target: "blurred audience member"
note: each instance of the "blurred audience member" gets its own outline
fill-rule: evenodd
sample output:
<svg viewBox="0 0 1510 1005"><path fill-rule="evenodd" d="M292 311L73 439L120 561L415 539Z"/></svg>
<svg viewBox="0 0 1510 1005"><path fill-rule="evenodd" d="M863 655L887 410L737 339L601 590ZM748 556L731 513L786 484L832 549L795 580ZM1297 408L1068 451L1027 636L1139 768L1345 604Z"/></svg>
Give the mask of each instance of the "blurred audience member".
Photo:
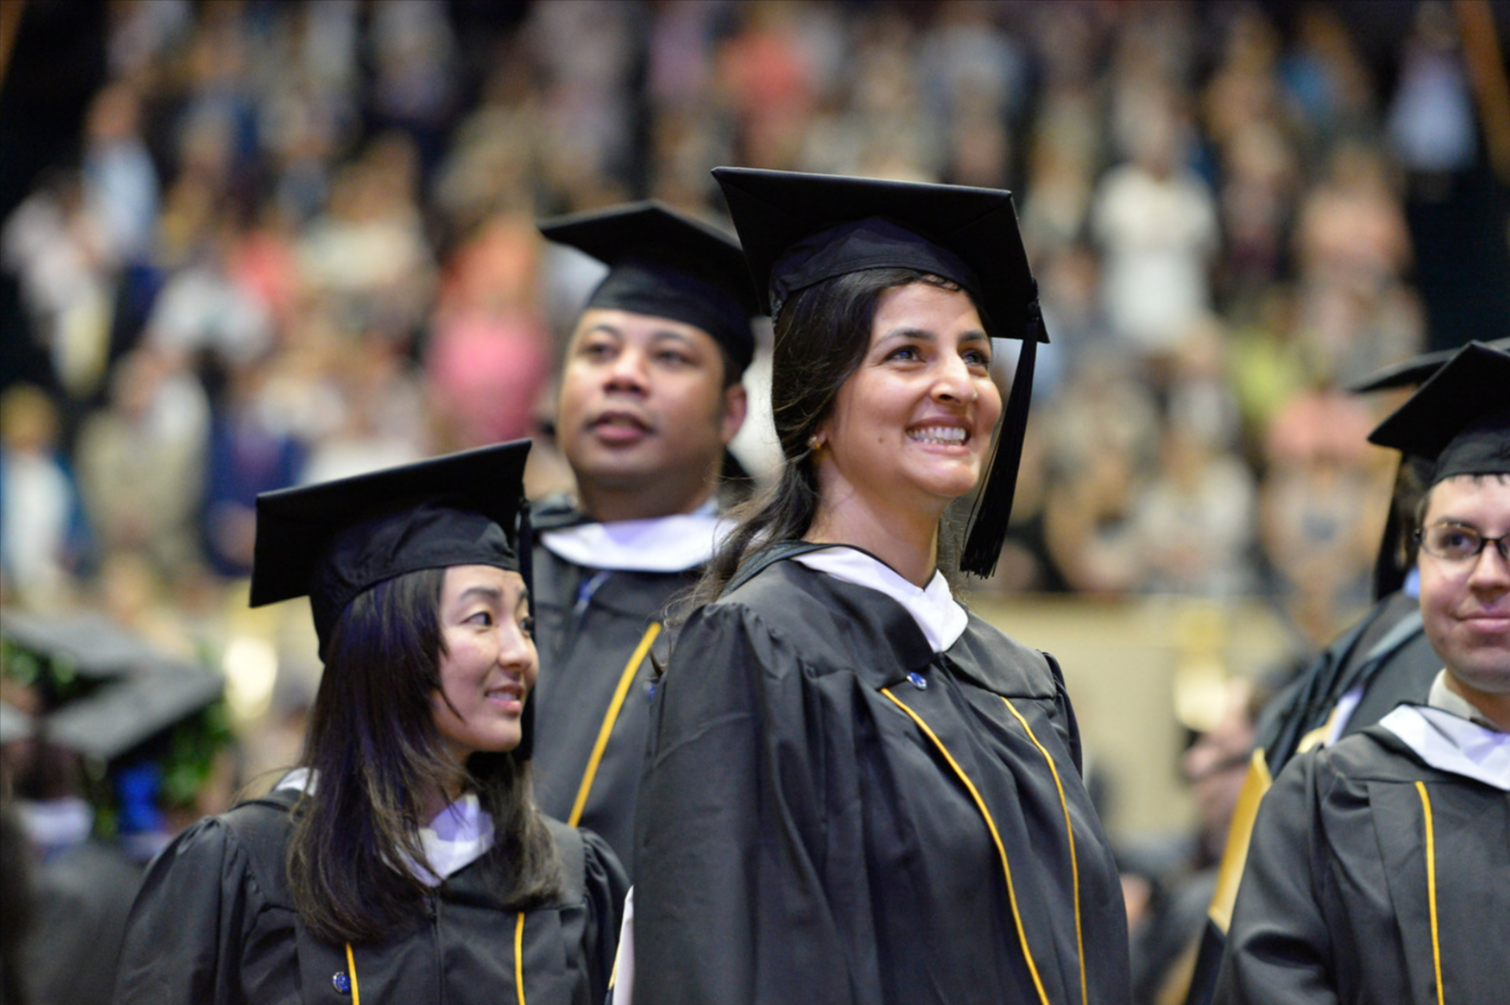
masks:
<svg viewBox="0 0 1510 1005"><path fill-rule="evenodd" d="M1214 202L1205 183L1185 167L1185 127L1173 108L1154 103L1134 135L1134 161L1113 169L1099 182L1092 214L1092 230L1103 251L1103 291L1106 314L1114 332L1143 354L1158 359L1168 355L1185 329L1210 307L1209 272L1219 237Z"/></svg>
<svg viewBox="0 0 1510 1005"><path fill-rule="evenodd" d="M86 399L101 386L107 361L116 265L110 232L88 201L78 172L60 169L49 171L39 187L18 206L0 230L0 265L16 276L32 337L48 350L54 378L71 398Z"/></svg>
<svg viewBox="0 0 1510 1005"><path fill-rule="evenodd" d="M59 447L57 410L44 392L31 385L14 385L0 396L0 574L8 599L14 590L15 599L24 605L43 608L58 605L66 596L70 579L86 556L87 535L79 492Z"/></svg>
<svg viewBox="0 0 1510 1005"><path fill-rule="evenodd" d="M76 448L79 481L87 513L100 547L107 552L136 549L150 557L162 571L195 564L199 558L198 523L202 493L203 464L209 432L209 406L201 385L172 352L143 347L123 358L112 376L110 404L86 418Z"/></svg>

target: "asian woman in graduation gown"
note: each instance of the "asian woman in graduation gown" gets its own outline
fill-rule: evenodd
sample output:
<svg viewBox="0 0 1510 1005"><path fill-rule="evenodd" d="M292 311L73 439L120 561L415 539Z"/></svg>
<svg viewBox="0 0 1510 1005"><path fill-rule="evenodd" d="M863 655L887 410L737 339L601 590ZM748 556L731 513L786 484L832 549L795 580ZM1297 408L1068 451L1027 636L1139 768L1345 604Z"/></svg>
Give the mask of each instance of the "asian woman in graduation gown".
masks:
<svg viewBox="0 0 1510 1005"><path fill-rule="evenodd" d="M541 816L534 807L529 782L530 689L538 672L515 524L527 440L259 498L253 604L310 594L325 669L311 719L304 763L269 794L189 827L153 864L132 913L117 982L116 1003L196 1003L425 1002L596 1003L603 999L611 970L626 879L603 841Z"/></svg>
<svg viewBox="0 0 1510 1005"><path fill-rule="evenodd" d="M1033 287L1006 192L735 169L717 169L754 276L775 317L772 405L786 464L774 492L753 504L704 579L706 603L688 616L658 689L637 823L633 1001L646 1003L1038 1003L1042 1005L1116 1005L1130 1001L1126 922L1117 869L1082 781L1080 740L1060 669L1053 658L1009 638L963 608L939 568L943 511L985 477L1002 397L990 377L994 336L1038 338ZM1031 341L1022 358L993 479L964 555L977 573L992 567L1005 525L1032 368Z"/></svg>

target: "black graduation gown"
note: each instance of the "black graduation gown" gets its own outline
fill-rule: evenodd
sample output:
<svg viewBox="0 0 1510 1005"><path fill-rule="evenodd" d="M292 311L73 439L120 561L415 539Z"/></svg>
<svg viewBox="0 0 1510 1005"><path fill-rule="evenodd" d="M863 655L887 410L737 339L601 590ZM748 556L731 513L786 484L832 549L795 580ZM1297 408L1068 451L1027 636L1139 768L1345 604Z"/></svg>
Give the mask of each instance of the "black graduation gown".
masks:
<svg viewBox="0 0 1510 1005"><path fill-rule="evenodd" d="M962 638L937 656L909 613L889 596L782 560L688 620L657 690L637 834L635 1005L777 1003L1082 1003L1082 978L1094 1005L1128 1002L1128 933L1116 867L1080 777L1078 733L1057 665L972 616Z"/></svg>
<svg viewBox="0 0 1510 1005"><path fill-rule="evenodd" d="M1215 999L1225 1005L1283 1005L1325 1003L1356 1005L1434 1005L1437 1001L1428 862L1433 862L1443 1001L1452 1005L1502 1005L1508 997L1504 962L1510 958L1510 795L1487 784L1428 766L1394 734L1377 725L1330 748L1297 757L1283 771L1260 805ZM1417 783L1423 783L1429 801L1433 844L1428 855L1425 806Z"/></svg>
<svg viewBox="0 0 1510 1005"><path fill-rule="evenodd" d="M657 651L665 655L665 637L660 631L671 599L694 584L699 570L676 573L608 571L582 604L577 602L580 588L599 572L568 562L538 543L534 550L535 635L541 669L534 692L536 727L532 757L536 799L544 814L588 828L607 840L627 870L632 870L633 825L648 727L653 664L648 652L628 667L650 632ZM610 733L597 765L590 769L591 756L605 723L611 719ZM572 820L572 812L585 781L591 777L579 820ZM626 673L633 673L621 703L614 710L614 699Z"/></svg>
<svg viewBox="0 0 1510 1005"><path fill-rule="evenodd" d="M37 869L35 923L27 938L25 960L31 1001L48 1003L108 1001L115 982L117 962L126 930L129 912L143 879L142 867L128 859L119 849L92 838L49 859Z"/></svg>
<svg viewBox="0 0 1510 1005"><path fill-rule="evenodd" d="M285 855L292 828L289 811L297 794L281 791L193 824L155 861L133 909L116 986L116 1005L194 1003L275 1005L352 1002L355 996L336 987L335 974L349 974L346 947L310 936L295 913L286 878ZM559 902L527 912L522 933L523 994L515 989L517 912L504 908L495 893L497 864L486 856L451 875L410 929L379 944L355 944L352 949L361 1003L470 1003L527 1002L531 1005L595 1005L603 1000L611 971L626 884L612 854L597 837L548 820L562 860L566 889Z"/></svg>

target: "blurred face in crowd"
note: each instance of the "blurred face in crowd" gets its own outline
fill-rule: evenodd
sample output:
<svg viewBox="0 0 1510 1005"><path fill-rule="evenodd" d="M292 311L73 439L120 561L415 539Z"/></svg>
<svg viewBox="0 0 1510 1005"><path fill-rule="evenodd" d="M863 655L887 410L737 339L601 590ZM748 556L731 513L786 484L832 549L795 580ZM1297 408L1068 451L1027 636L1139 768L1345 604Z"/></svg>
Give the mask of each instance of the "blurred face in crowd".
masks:
<svg viewBox="0 0 1510 1005"><path fill-rule="evenodd" d="M1454 689L1494 718L1510 711L1510 565L1494 544L1486 543L1478 555L1454 559L1432 554L1423 546L1419 558L1421 611L1427 636L1453 678ZM1461 529L1489 539L1510 533L1510 475L1463 476L1445 479L1430 490L1422 525L1427 533L1435 526Z"/></svg>
<svg viewBox="0 0 1510 1005"><path fill-rule="evenodd" d="M589 514L601 520L647 518L687 512L705 502L714 485L724 450L742 425L747 404L742 384L724 385L724 358L714 338L688 323L614 309L585 310L573 335L563 372L558 411L558 438L576 477L582 504Z"/></svg>
<svg viewBox="0 0 1510 1005"><path fill-rule="evenodd" d="M439 614L444 649L439 666L440 687L433 704L436 727L459 764L475 752L507 752L520 744L524 701L536 680L538 662L528 617L527 595L521 574L489 566L476 565L448 567L443 580Z"/></svg>
<svg viewBox="0 0 1510 1005"><path fill-rule="evenodd" d="M1001 394L990 376L991 346L976 308L967 293L918 282L886 291L878 301L869 344L858 367L837 393L832 413L819 430L818 468L824 508L839 514L848 498L857 498L870 510L901 508L935 521L947 502L972 490L980 478L989 452L991 434L1002 408Z"/></svg>

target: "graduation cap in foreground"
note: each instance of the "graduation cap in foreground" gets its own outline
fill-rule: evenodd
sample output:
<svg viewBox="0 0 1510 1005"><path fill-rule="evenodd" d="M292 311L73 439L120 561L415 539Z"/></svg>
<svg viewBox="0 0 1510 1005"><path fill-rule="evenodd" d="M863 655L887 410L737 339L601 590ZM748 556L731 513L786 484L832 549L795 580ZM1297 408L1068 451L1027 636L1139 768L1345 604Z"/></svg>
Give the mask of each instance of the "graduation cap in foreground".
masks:
<svg viewBox="0 0 1510 1005"><path fill-rule="evenodd" d="M1470 342L1368 436L1371 443L1435 462L1428 486L1460 474L1510 474L1510 353L1479 342Z"/></svg>
<svg viewBox="0 0 1510 1005"><path fill-rule="evenodd" d="M960 565L965 571L985 577L994 570L1006 533L1027 419L1037 342L1047 340L1038 306L1036 285L1027 260L1010 194L1001 190L789 172L721 167L712 171L726 196L761 303L775 319L793 294L825 280L856 271L906 267L952 280L970 294L990 337L1022 339L1024 343L985 484L976 502Z"/></svg>
<svg viewBox="0 0 1510 1005"><path fill-rule="evenodd" d="M705 331L721 345L734 363L735 376L743 372L753 358L754 338L749 319L759 313L741 247L724 233L651 200L550 219L538 224L541 234L551 241L574 247L609 266L609 273L592 294L584 308L616 309L684 322Z"/></svg>
<svg viewBox="0 0 1510 1005"><path fill-rule="evenodd" d="M257 524L250 601L252 607L309 595L323 656L340 613L354 597L382 581L419 570L469 564L489 565L521 572L516 521L523 497L523 472L531 442L522 440L452 454L338 480L259 494L256 501Z"/></svg>
<svg viewBox="0 0 1510 1005"><path fill-rule="evenodd" d="M1462 347L1426 353L1385 368L1347 387L1353 393L1364 393L1406 387L1417 387L1436 373L1446 363L1462 349ZM1503 338L1482 343L1490 347L1503 351L1510 351L1510 338Z"/></svg>

